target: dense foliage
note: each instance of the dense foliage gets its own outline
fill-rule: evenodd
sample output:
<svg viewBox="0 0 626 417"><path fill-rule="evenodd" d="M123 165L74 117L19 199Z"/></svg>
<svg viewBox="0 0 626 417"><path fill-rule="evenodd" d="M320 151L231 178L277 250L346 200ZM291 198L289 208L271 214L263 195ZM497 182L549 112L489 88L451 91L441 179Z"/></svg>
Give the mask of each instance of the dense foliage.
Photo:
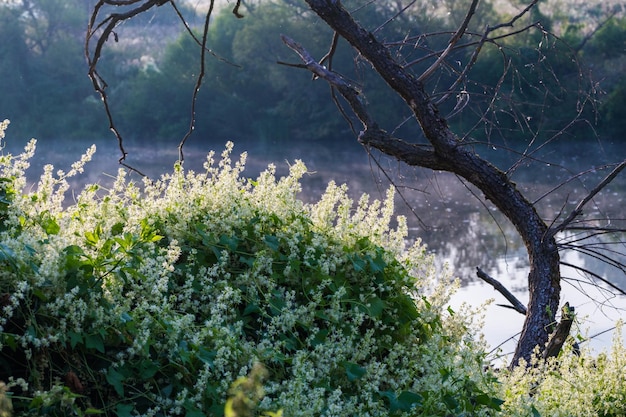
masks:
<svg viewBox="0 0 626 417"><path fill-rule="evenodd" d="M564 43L538 30L497 45L486 45L465 89L472 94L471 110L449 119L460 135L472 130L488 106L496 106L489 134L492 140L521 139L530 132L552 132L581 112L586 120L599 122L599 131L618 138L624 130L624 84L622 80L625 58L623 44L626 28L623 9L606 22L613 11L592 5L581 6L575 21L561 12L563 6L543 1L533 18L562 37ZM206 78L198 101L196 135L222 143L231 139L283 144L296 140L331 142L351 134L330 98L326 84L312 81L306 72L276 63L294 60L279 39L281 32L305 41L309 51L319 58L328 51L332 34L314 21L315 17L296 2L246 2L245 19L235 19L228 8L214 12L208 43L214 55L207 56ZM0 114L12 114L18 136L92 138L107 135L104 112L87 79L82 49L89 4L83 0L32 0L27 3L31 12L13 2L0 3L0 34L5 41L0 46L3 93L0 97ZM165 6L116 28L117 42L109 40L100 70L109 84L113 115L125 135L142 140L175 140L183 136L190 122L190 99L199 69L199 46L187 35L170 7ZM378 26L396 15L398 5L388 0L365 7L355 2L356 17L381 38L391 40L439 34L428 38L427 46L434 51L445 47L449 34L463 18L466 2L420 2L385 26ZM340 42L332 66L364 88L373 115L390 132L410 115L403 103L388 94L370 67ZM477 32L509 17L512 9L500 1L498 9L488 2L482 2L470 28ZM417 74L430 62L424 59L430 51L405 47L398 50L409 61L424 62L413 65ZM407 122L394 132L401 137L415 138L420 129ZM450 62L467 62L470 50L460 50L450 57ZM197 28L202 19L191 9L183 9L190 23ZM570 133L586 138L590 133L581 123ZM491 94L496 85L505 93L497 103L492 103ZM435 82L446 83L445 77L455 77L453 69ZM488 133L479 130L472 133L478 140ZM505 68L509 68L506 76L500 79Z"/></svg>
<svg viewBox="0 0 626 417"><path fill-rule="evenodd" d="M19 415L82 415L100 410L111 416L222 415L231 383L261 363L267 371L260 411L284 410L285 415L440 415L467 412L481 416L500 407L493 394L495 378L485 371L482 344L467 331L471 316L446 309L445 276L439 289L433 291L435 275L431 261L419 245L405 249L406 226L401 218L396 229L388 229L393 215L393 194L383 202L370 202L364 196L355 207L343 187L332 184L315 206L298 201L299 179L307 170L299 161L291 167L289 176L276 180L272 166L255 180L242 177L245 156L232 165L229 145L216 167L210 154L203 173L186 172L180 165L159 181L143 183L143 189L127 181L122 170L113 188L101 194L96 186L87 187L71 206L63 207L66 179L82 171L92 149L66 174L47 166L35 192L23 194L23 172L35 146L31 143L23 156L2 156L1 281L2 307L0 343L3 374L13 396L13 407Z"/></svg>
<svg viewBox="0 0 626 417"><path fill-rule="evenodd" d="M479 311L452 311L447 305L452 285L447 275L438 273L421 245L406 246L404 220L399 217L393 230L393 193L380 203L363 196L355 206L344 187L331 183L317 204L306 204L298 200L299 180L307 171L300 161L291 166L289 176L277 179L272 165L255 180L243 176L245 154L233 164L230 143L217 163L209 153L203 173L189 172L179 166L156 182L145 181L142 187L127 180L122 169L111 190L88 185L72 204L63 204L69 177L80 174L96 149L91 148L67 173L47 165L35 191L26 192L25 172L36 147L32 141L21 155L0 155L0 416L18 415L211 416L414 416L450 415L557 416L622 416L626 411L626 354L618 331L612 351L595 357L585 350L578 356L566 350L559 357L506 371L493 372L473 323ZM4 139L7 121L0 124L0 140Z"/></svg>

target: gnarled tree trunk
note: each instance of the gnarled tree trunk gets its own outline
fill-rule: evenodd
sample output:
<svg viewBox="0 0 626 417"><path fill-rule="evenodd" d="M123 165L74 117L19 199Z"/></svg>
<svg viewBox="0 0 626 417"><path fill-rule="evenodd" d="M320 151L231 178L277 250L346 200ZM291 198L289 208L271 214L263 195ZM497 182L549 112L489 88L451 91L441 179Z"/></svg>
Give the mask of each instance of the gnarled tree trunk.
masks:
<svg viewBox="0 0 626 417"><path fill-rule="evenodd" d="M342 94L364 125L359 139L364 145L373 147L409 165L451 172L460 176L476 186L513 224L522 238L528 253L530 264L528 283L530 295L525 323L511 365L517 364L521 358L528 360L536 346L544 348L548 340L550 330L554 323L560 297L560 275L558 250L553 235L532 204L517 189L515 185L504 173L482 158L468 145L463 143L449 128L446 120L440 115L436 106L424 89L423 83L393 59L388 48L357 23L338 1L324 0L306 0L312 10L320 16L337 34L345 39L366 59L370 62L378 73L396 93L402 97L418 121L429 145L412 144L392 137L377 126L359 99L357 90L339 76L318 64L296 43L287 38L283 40L299 54L307 68L326 80Z"/></svg>

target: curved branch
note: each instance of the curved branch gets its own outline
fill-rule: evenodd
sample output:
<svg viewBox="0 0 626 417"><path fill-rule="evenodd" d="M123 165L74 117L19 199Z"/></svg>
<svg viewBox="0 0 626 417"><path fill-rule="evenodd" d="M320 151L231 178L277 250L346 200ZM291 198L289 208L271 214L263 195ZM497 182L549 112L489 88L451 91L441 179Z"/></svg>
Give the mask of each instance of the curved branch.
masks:
<svg viewBox="0 0 626 417"><path fill-rule="evenodd" d="M581 266L562 261L561 262L562 265L570 267L579 271L597 280L602 282L616 291L622 295L626 295L626 292L622 289L598 274L588 269Z"/></svg>
<svg viewBox="0 0 626 417"><path fill-rule="evenodd" d="M108 86L106 82L97 71L97 65L100 59L105 42L107 42L112 34L117 43L117 35L114 31L115 27L121 22L146 11L155 6L162 6L167 0L148 0L139 6L124 13L112 13L99 23L96 23L102 7L106 5L119 6L127 6L137 3L142 0L99 0L94 7L92 14L90 18L86 35L84 49L85 55L89 66L88 75L91 81L95 91L99 94L103 103L109 124L109 128L116 137L121 155L118 161L120 165L145 177L143 173L137 169L125 163L127 155L123 142L123 138L120 131L117 128L112 115L106 90ZM92 38L97 37L96 44L92 54L90 49ZM100 36L96 34L102 29Z"/></svg>
<svg viewBox="0 0 626 417"><path fill-rule="evenodd" d="M191 28L177 5L172 1L170 3L175 12L179 19L183 24L187 32L198 46L202 47L203 42L196 35ZM222 56L218 55L214 50L206 48L206 51L220 61L233 66L237 68L241 68L241 66L230 61Z"/></svg>
<svg viewBox="0 0 626 417"><path fill-rule="evenodd" d="M342 96L346 99L357 116L365 126L371 126L376 125L369 115L361 99L359 91L353 86L345 80L338 74L328 69L316 61L309 52L298 43L286 35L281 35L282 42L295 52L303 62L303 67L311 72L316 76L325 80L333 87L339 91Z"/></svg>
<svg viewBox="0 0 626 417"><path fill-rule="evenodd" d="M548 328L554 321L560 297L559 255L553 236L547 236L548 227L538 214L533 206L520 192L504 173L482 158L460 140L450 129L445 118L441 116L437 107L425 90L423 82L415 77L392 57L389 48L358 24L339 2L324 0L306 0L312 10L345 39L366 59L370 62L376 71L397 94L402 97L415 116L430 146L425 149L393 138L374 123L357 99L349 103L358 103L353 110L364 123L365 129L358 138L361 142L396 157L403 162L429 167L435 166L458 175L476 186L513 224L524 242L529 255L530 267L528 282L530 295L528 310L523 330L511 365L515 365L523 358L529 360L536 346L544 347L548 340ZM306 67L319 72L312 60L304 60ZM327 74L333 77L337 78L336 74Z"/></svg>

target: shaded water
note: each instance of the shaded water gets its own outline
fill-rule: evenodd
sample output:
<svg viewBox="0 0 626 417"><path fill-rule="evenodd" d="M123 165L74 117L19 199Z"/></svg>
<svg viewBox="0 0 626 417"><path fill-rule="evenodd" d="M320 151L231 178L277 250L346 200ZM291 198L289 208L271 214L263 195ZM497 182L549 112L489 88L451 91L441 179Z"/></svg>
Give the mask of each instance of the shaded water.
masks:
<svg viewBox="0 0 626 417"><path fill-rule="evenodd" d="M391 181L398 187L397 212L407 217L412 239L420 238L441 263L447 262L455 275L461 280L462 288L452 300L454 307L464 302L477 306L494 297L496 301L487 308L484 330L488 341L493 348L521 331L523 316L498 304L508 304L502 296L475 276L475 268L479 267L500 281L525 303L527 299L526 282L528 263L525 250L514 229L477 190L450 174L406 167L389 158L368 154L356 142L347 140L331 147L314 144L300 144L289 147L254 143L236 144L234 154L248 150L248 160L245 175L254 177L270 163L276 163L279 176L287 172L289 162L302 158L312 173L303 179L303 200L316 201L330 180L349 185L351 194L355 200L365 192L376 198L382 198ZM603 165L623 159L626 154L626 145L606 144L600 146L594 143L545 148L536 160L519 165L512 175L519 188L532 201L538 200L536 209L548 220L564 218L597 182L609 172ZM626 309L626 299L594 283L571 267L563 267L563 303L567 301L576 308L580 318L580 333L592 335L610 328ZM626 216L626 174L622 174L596 197L585 209L585 219L596 219L593 224L606 225L605 217L624 227ZM178 156L176 144L153 146L127 143L128 163L153 178L171 169ZM107 139L97 143L98 151L84 174L74 180L73 188L76 192L86 183L110 184L117 171L120 152L114 139ZM58 169L68 170L71 163L78 159L88 145L41 140L29 174L34 182L44 163L51 163ZM620 269L610 267L596 258L565 251L562 255L565 262L593 271L620 288L626 289L626 277ZM192 144L185 149L185 165L187 169L201 170L208 150L214 149L219 156L224 143L211 143L204 146ZM495 148L485 148L484 154L506 170L516 161ZM626 264L626 238L622 236L619 243L612 246L613 255ZM606 348L611 340L610 332L592 339L593 348ZM23 144L9 143L8 152L17 153ZM503 353L509 353L514 346L514 339L503 346ZM591 169L585 176L575 177L578 171ZM553 188L563 181L569 181L552 192ZM138 174L131 174L131 178L139 179Z"/></svg>

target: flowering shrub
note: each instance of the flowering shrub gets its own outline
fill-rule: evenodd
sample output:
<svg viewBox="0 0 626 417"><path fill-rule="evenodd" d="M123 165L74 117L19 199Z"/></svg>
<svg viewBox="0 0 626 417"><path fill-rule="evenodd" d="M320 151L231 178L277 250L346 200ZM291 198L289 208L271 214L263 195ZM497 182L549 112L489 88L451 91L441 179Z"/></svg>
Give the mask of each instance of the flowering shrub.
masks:
<svg viewBox="0 0 626 417"><path fill-rule="evenodd" d="M574 354L570 345L556 358L552 358L547 361L533 359L530 367L521 366L511 371L505 371L501 377L502 383L501 390L502 398L506 400L502 408L503 415L512 416L553 416L557 417L580 416L591 416L614 417L626 415L626 350L623 345L621 332L622 324L618 323L611 350L594 356L586 349L579 354Z"/></svg>
<svg viewBox="0 0 626 417"><path fill-rule="evenodd" d="M451 280L437 275L431 259L419 244L406 248L406 224L401 217L393 230L393 193L381 202L362 197L355 206L344 187L331 183L317 204L305 204L296 198L306 166L296 161L287 177L277 179L272 165L254 181L243 176L245 154L233 164L230 143L216 165L210 153L202 173L187 172L180 165L156 182L144 181L141 187L127 180L122 169L110 190L90 185L68 206L62 205L69 178L81 172L95 150L91 149L66 173L46 166L35 191L25 192L25 171L36 147L32 141L21 156L0 155L0 381L5 383L13 406L0 396L0 416L13 409L16 415L205 416L386 416L501 415L624 415L624 351L593 360L564 359L534 368L494 374L486 370L483 341L472 334L474 311L453 312L447 306ZM591 406L587 414L562 403L566 386L576 386ZM596 368L595 388L582 384ZM0 141L4 138L7 122L0 124Z"/></svg>
<svg viewBox="0 0 626 417"><path fill-rule="evenodd" d="M156 182L145 181L141 188L126 179L122 169L110 191L89 185L69 207L62 206L68 178L81 172L93 149L67 173L46 167L35 192L24 193L24 172L35 149L32 142L21 156L4 155L0 161L1 302L0 343L6 373L2 375L12 393L14 409L21 415L80 415L101 412L107 415L180 416L223 415L231 384L247 374L258 364L263 364L267 377L263 382L264 397L256 399L256 413L282 412L290 416L442 415L469 412L479 415L499 407L491 395L494 379L482 371L484 353L467 331L470 317L446 311L447 296L443 291L449 279L433 291L435 274L431 260L419 245L405 249L406 224L400 218L392 231L393 195L370 204L366 195L354 206L344 186L330 185L318 203L310 206L296 199L305 167L300 161L291 166L289 175L278 180L271 166L255 180L243 178L245 154L234 164L230 161L231 143L216 165L210 153L202 173L186 172L180 165Z"/></svg>

